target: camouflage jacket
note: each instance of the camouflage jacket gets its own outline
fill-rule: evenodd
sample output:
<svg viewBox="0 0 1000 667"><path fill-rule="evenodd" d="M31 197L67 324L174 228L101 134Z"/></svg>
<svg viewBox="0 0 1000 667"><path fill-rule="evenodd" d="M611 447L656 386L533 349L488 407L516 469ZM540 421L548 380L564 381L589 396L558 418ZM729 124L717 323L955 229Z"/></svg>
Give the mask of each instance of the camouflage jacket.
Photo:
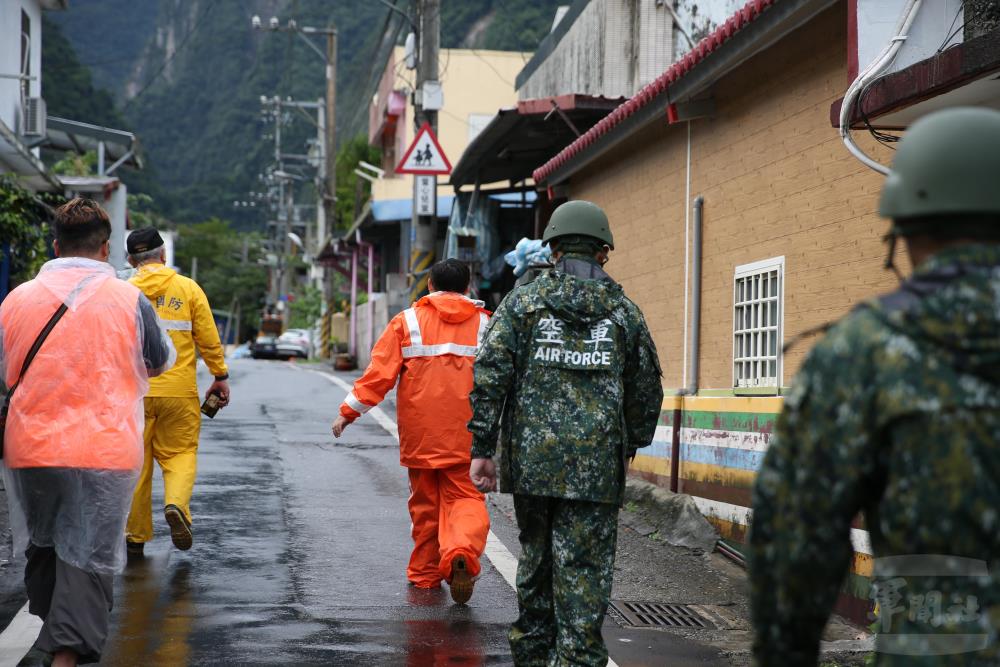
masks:
<svg viewBox="0 0 1000 667"><path fill-rule="evenodd" d="M862 305L833 328L809 354L789 393L754 488L754 519L748 544L756 661L762 665L815 665L821 633L853 559L852 539L864 538L851 524L861 512L875 559L857 556L860 572L874 567L872 597L880 606L875 625L878 665L965 665L998 664L997 632L1000 627L1000 246L970 245L944 250L923 263L897 292Z"/></svg>
<svg viewBox="0 0 1000 667"><path fill-rule="evenodd" d="M490 322L475 363L475 381L472 393L473 417L468 426L473 435L472 457L490 457L495 454L499 425L501 446L500 487L505 492L621 504L628 458L652 441L663 397L656 350L640 311L594 261L578 256L569 256L533 282L511 292L500 305Z"/></svg>

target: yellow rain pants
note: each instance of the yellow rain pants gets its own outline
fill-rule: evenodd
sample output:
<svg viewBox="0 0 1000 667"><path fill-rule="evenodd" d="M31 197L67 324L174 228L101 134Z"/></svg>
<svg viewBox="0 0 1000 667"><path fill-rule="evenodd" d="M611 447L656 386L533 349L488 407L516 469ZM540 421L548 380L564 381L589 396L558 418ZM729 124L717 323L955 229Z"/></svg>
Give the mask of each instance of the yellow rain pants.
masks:
<svg viewBox="0 0 1000 667"><path fill-rule="evenodd" d="M134 492L126 530L128 540L132 542L149 542L153 536L152 507L152 492L153 460L159 463L163 476L165 493L164 505L174 504L181 509L190 522L192 518L189 506L196 475L196 461L201 420L199 399L195 397L146 397L144 401L145 421L144 439L145 451L144 464Z"/></svg>

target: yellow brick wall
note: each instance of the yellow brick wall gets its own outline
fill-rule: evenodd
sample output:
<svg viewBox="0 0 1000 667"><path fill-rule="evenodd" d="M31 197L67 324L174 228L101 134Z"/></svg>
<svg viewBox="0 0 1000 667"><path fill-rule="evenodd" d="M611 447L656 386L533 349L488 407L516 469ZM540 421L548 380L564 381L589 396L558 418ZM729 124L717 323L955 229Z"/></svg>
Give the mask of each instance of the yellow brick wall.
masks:
<svg viewBox="0 0 1000 667"><path fill-rule="evenodd" d="M785 256L784 340L846 313L858 300L891 290L898 281L881 267L886 251L881 239L889 225L875 214L882 178L849 155L829 121L829 107L846 89L846 13L842 3L727 75L714 86L715 116L691 123L691 197L704 196L700 388L731 389L734 267L778 256ZM644 311L657 344L667 388L681 387L684 308L684 244L687 129L684 123L671 126L664 122L644 130L570 179L569 196L594 201L608 210L617 245L608 269ZM796 346L785 356L783 384L788 385L815 337ZM857 133L865 149L887 163L890 152Z"/></svg>

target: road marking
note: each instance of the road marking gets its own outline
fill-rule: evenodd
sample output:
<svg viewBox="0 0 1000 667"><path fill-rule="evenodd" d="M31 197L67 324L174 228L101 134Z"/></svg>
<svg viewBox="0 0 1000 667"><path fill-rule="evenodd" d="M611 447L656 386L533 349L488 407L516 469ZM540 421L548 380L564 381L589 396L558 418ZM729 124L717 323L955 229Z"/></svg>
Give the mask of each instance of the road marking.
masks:
<svg viewBox="0 0 1000 667"><path fill-rule="evenodd" d="M376 420L376 422L392 435L398 443L399 439L398 429L396 423L377 407L373 407L367 414ZM325 378L342 389L349 394L353 391L353 386L345 382L339 378L320 371L310 370L309 372L319 375Z"/></svg>
<svg viewBox="0 0 1000 667"><path fill-rule="evenodd" d="M28 613L28 604L25 604L0 635L0 664L16 664L31 647L41 631L43 620ZM491 529L488 534L485 554L493 566L510 586L516 590L516 580L517 560ZM394 420L378 407L374 407L367 413L398 442L398 428ZM354 388L339 378L323 372L309 369L309 372L319 375L349 393ZM607 667L619 667L615 661L609 658ZM304 370L294 366L298 370Z"/></svg>
<svg viewBox="0 0 1000 667"><path fill-rule="evenodd" d="M516 582L517 560L512 553L495 534L491 529L487 537L487 541L484 553L494 567L508 584L516 591ZM398 428L396 422L377 406L372 408L367 414L372 417L392 436L399 442ZM311 370L309 371L325 378L349 394L354 387L337 377L321 371ZM617 663L609 657L607 667L619 667Z"/></svg>
<svg viewBox="0 0 1000 667"><path fill-rule="evenodd" d="M15 665L33 645L41 630L43 622L40 618L29 614L27 602L17 613L0 635L0 664L7 665Z"/></svg>

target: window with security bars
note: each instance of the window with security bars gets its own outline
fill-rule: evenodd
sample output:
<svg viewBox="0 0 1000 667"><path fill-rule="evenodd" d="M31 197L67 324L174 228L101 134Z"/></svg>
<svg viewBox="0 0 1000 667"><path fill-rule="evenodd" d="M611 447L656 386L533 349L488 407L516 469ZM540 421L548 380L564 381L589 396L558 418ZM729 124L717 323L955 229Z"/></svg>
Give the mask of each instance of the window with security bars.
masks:
<svg viewBox="0 0 1000 667"><path fill-rule="evenodd" d="M734 283L734 388L779 387L781 378L784 256L736 267Z"/></svg>

